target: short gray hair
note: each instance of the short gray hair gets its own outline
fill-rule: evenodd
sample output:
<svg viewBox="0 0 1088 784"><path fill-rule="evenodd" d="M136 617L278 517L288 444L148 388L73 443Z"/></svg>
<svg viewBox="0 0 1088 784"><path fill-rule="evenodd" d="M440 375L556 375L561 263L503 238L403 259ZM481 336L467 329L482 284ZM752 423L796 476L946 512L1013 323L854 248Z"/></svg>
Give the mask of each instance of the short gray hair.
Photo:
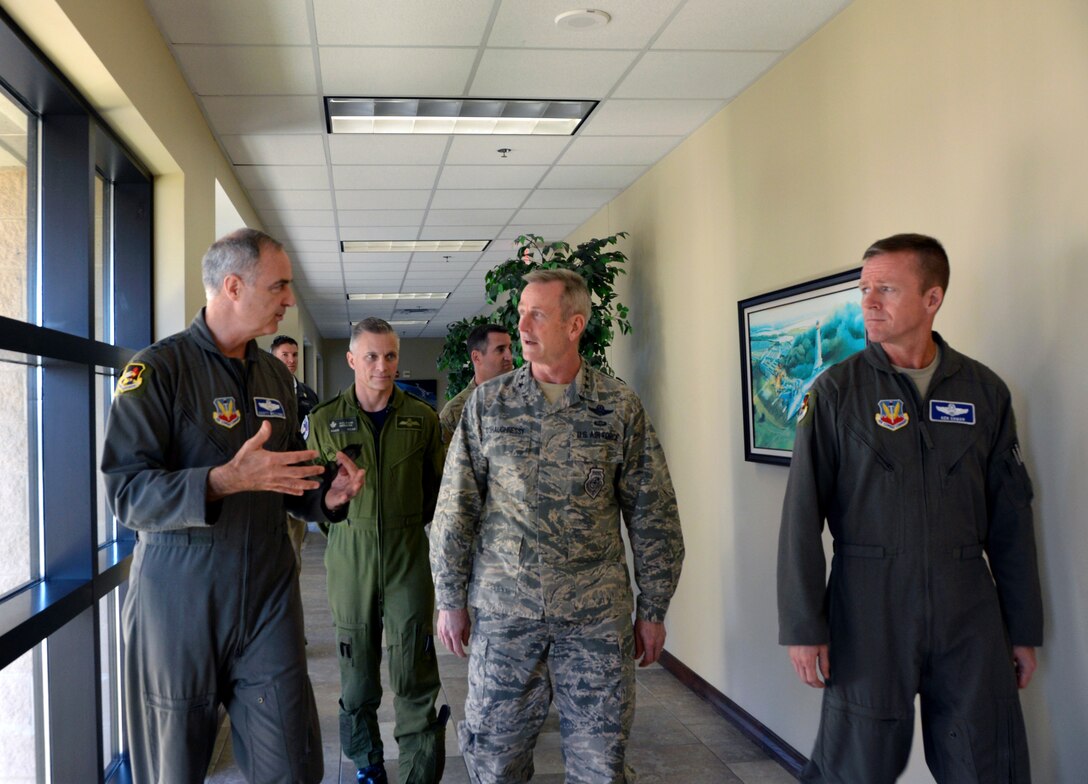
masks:
<svg viewBox="0 0 1088 784"><path fill-rule="evenodd" d="M267 245L278 251L283 251L283 244L264 232L247 228L242 228L223 236L210 246L203 257L202 266L202 279L208 298L214 296L221 288L226 276L233 274L240 276L248 285L253 283L261 252Z"/></svg>
<svg viewBox="0 0 1088 784"><path fill-rule="evenodd" d="M369 317L355 323L352 328L351 335L349 342L349 350L354 351L356 340L359 335L363 333L378 334L392 334L396 340L396 345L399 353L400 339L395 330L388 322L380 318L374 317Z"/></svg>
<svg viewBox="0 0 1088 784"><path fill-rule="evenodd" d="M563 288L560 302L563 319L569 319L572 315L581 314L588 322L591 311L591 303L589 290L584 278L573 270L560 268L540 269L524 275L522 279L528 284L558 282L562 283Z"/></svg>

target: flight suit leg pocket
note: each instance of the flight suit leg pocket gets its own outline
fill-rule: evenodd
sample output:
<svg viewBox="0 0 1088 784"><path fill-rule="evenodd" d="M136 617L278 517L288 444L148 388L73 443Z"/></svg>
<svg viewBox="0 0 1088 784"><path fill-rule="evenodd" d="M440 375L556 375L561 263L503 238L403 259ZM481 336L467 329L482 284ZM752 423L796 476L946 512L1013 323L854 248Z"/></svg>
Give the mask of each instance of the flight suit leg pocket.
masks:
<svg viewBox="0 0 1088 784"><path fill-rule="evenodd" d="M147 732L149 762L158 775L172 775L192 769L206 769L212 753L218 714L217 702L214 694L202 694L190 697L171 698L145 692L144 699L145 724Z"/></svg>
<svg viewBox="0 0 1088 784"><path fill-rule="evenodd" d="M931 715L923 722L923 737L926 761L936 780L944 784L973 784L979 781L970 730L966 721L955 716Z"/></svg>
<svg viewBox="0 0 1088 784"><path fill-rule="evenodd" d="M906 765L913 731L913 709L897 713L854 704L828 692L824 700L817 742L810 762L802 776L802 781L835 782L839 784L893 784Z"/></svg>

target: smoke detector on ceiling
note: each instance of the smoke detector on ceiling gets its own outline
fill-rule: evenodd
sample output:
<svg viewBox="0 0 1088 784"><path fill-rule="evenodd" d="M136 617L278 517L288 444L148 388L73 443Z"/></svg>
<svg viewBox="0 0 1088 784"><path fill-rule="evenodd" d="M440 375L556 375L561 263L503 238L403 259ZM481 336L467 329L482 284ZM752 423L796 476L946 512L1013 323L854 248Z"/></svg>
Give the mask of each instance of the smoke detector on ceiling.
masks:
<svg viewBox="0 0 1088 784"><path fill-rule="evenodd" d="M605 11L593 9L566 11L556 16L554 22L558 27L573 30L583 30L603 26L609 23L611 16Z"/></svg>

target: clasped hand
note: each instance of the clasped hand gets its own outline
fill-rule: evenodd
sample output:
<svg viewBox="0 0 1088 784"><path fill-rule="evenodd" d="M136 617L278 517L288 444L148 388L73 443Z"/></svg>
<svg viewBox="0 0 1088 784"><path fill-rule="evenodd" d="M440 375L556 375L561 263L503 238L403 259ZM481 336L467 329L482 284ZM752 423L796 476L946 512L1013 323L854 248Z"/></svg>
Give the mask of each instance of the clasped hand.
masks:
<svg viewBox="0 0 1088 784"><path fill-rule="evenodd" d="M257 491L275 492L297 496L321 486L318 479L325 469L311 462L319 455L315 450L305 450L284 452L268 451L264 447L272 432L271 424L265 420L256 434L246 441L229 462L210 471L208 477L208 501L214 501L234 493ZM336 508L353 498L363 486L366 470L357 468L352 460L339 451L336 456L338 467L337 475L326 494L325 503L328 508Z"/></svg>

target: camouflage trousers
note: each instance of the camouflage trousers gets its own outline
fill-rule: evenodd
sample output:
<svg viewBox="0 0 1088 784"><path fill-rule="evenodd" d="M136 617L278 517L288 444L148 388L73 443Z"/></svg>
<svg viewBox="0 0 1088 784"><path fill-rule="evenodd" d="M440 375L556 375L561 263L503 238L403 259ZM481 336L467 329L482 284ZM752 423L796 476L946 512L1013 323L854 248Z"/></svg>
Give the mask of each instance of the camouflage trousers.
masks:
<svg viewBox="0 0 1088 784"><path fill-rule="evenodd" d="M516 784L529 781L534 773L533 748L554 696L559 715L567 784L632 784L633 773L624 762L635 706L634 648L632 622L629 617L609 618L586 623L529 619L478 612L472 633L465 720L459 725L459 736L470 779L474 784Z"/></svg>

